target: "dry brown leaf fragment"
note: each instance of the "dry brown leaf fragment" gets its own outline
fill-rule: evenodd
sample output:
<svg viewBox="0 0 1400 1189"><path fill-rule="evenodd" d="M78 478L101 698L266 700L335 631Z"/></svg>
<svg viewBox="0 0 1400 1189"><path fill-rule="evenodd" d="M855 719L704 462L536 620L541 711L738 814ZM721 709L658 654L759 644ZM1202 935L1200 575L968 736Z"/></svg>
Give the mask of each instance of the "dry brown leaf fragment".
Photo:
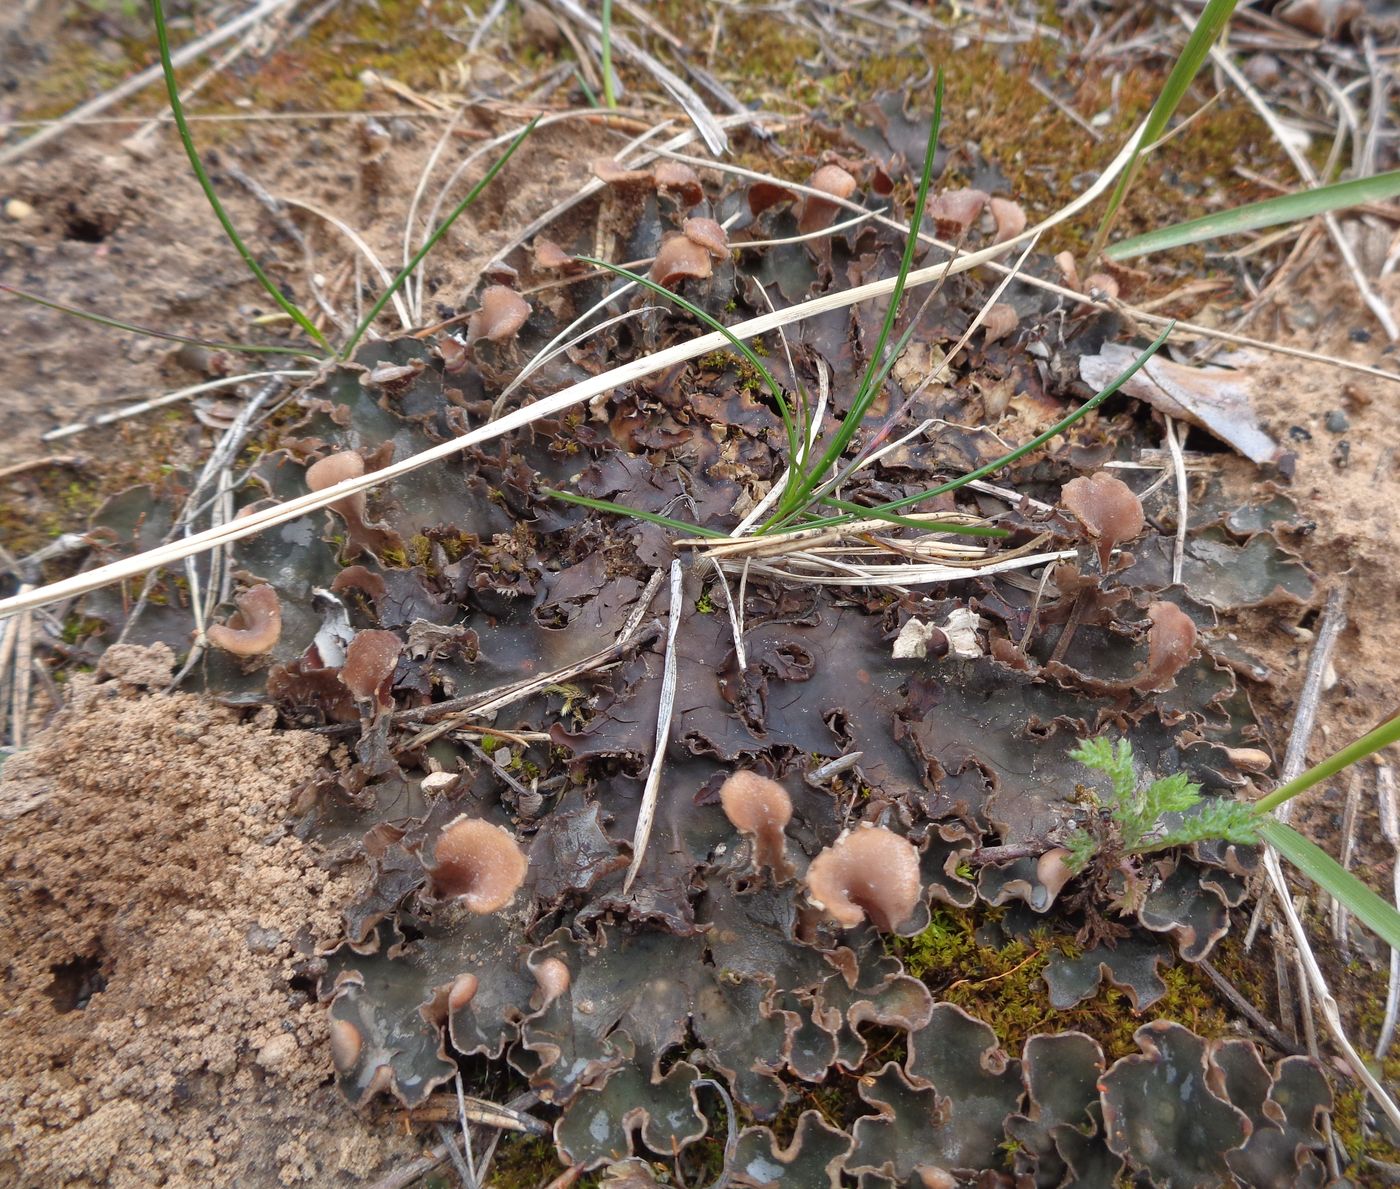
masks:
<svg viewBox="0 0 1400 1189"><path fill-rule="evenodd" d="M1278 462L1282 448L1261 428L1254 411L1254 395L1261 378L1252 365L1253 357L1239 356L1240 366L1229 368L1197 368L1170 361L1154 355L1122 387L1122 391L1147 403L1159 411L1206 430L1257 464ZM1121 344L1105 344L1099 354L1080 357L1080 374L1085 383L1097 389L1105 388L1135 361L1138 353Z"/></svg>

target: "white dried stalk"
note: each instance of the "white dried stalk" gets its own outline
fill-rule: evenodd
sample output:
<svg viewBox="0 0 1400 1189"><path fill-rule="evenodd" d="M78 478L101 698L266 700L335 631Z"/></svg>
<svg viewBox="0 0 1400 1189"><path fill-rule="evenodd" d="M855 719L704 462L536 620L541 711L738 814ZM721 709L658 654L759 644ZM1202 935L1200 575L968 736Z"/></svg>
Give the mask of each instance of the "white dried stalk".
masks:
<svg viewBox="0 0 1400 1189"><path fill-rule="evenodd" d="M1394 851L1392 877L1395 902L1400 906L1400 809L1397 805L1397 791L1393 769L1387 764L1377 765L1377 789L1382 833ZM1384 1060L1393 1043L1400 1014L1400 953L1392 949L1390 959L1386 1012L1374 1054L1377 1060Z"/></svg>
<svg viewBox="0 0 1400 1189"><path fill-rule="evenodd" d="M1213 62L1226 74L1264 121L1309 189L1317 186L1318 179L1311 165L1288 136L1274 112L1228 55L1217 46L1212 46L1210 53ZM1322 218L1352 281L1364 303L1379 322L1392 343L1400 339L1400 329L1386 302L1373 291L1361 268L1352 245L1343 232L1336 213L1328 211ZM1177 14L1185 21L1184 14Z"/></svg>
<svg viewBox="0 0 1400 1189"><path fill-rule="evenodd" d="M1348 773L1348 788L1342 823L1342 834L1339 861L1344 870L1350 870L1354 861L1357 823L1361 798L1362 780L1360 766L1355 766ZM1333 935L1343 953L1347 953L1350 947L1349 926L1350 915L1343 901L1333 896L1331 918ZM1382 811L1382 827L1384 830L1384 811Z"/></svg>
<svg viewBox="0 0 1400 1189"><path fill-rule="evenodd" d="M1176 422L1168 415L1165 419L1165 437L1173 462L1176 491L1177 511L1177 526L1173 551L1172 579L1173 585L1181 585L1189 519L1189 494L1186 477L1185 464L1181 442L1178 438ZM1183 436L1190 431L1183 425Z"/></svg>
<svg viewBox="0 0 1400 1189"><path fill-rule="evenodd" d="M914 586L957 581L986 575L1030 568L1076 557L1074 549L1032 555L993 562L977 568L911 564L888 566L847 565L832 559L798 553L771 563L752 562L751 574L807 584L824 585ZM722 563L733 572L738 568L739 562L727 561ZM811 568L798 570L783 567L804 567Z"/></svg>
<svg viewBox="0 0 1400 1189"><path fill-rule="evenodd" d="M623 893L628 893L641 867L654 821L666 748L669 738L677 690L678 664L676 641L681 618L683 593L682 586L683 571L679 559L673 559L670 570L670 612L653 757L644 788L641 805L633 839L633 856L624 880Z"/></svg>
<svg viewBox="0 0 1400 1189"><path fill-rule="evenodd" d="M1087 294L1030 273L1022 278L1031 287L1096 309L1126 313L1136 322L1160 328L1171 325L1184 334L1300 359L1317 362L1399 383L1400 373L1317 352L1252 338L1205 325L1157 315L1146 308ZM853 200L839 198L804 185L726 163L658 149L661 154L696 166L732 175L770 182L799 194L817 195L831 204L855 210L865 209ZM920 241L950 252L955 250L955 246L919 230ZM908 226L888 217L872 215L874 220L903 234L909 234ZM1013 245L1053 224L1048 219L1004 244ZM1007 267L991 259L977 261L994 271L1003 271ZM1119 162L1116 157L1108 168L1113 171Z"/></svg>
<svg viewBox="0 0 1400 1189"><path fill-rule="evenodd" d="M721 124L708 109L699 95L686 83L649 54L639 48L614 28L609 32L613 56L629 60L652 75L687 114L696 126L710 151L717 154L727 151L728 141ZM576 22L596 35L601 36L603 31L602 23L572 0L548 0L552 5L565 13Z"/></svg>
<svg viewBox="0 0 1400 1189"><path fill-rule="evenodd" d="M315 370L277 369L220 378L181 389L104 414L99 415L88 421L73 423L45 432L39 440L46 442L62 439L95 428L139 415L203 393L233 386L244 382L276 377L291 378L308 378L316 375Z"/></svg>
<svg viewBox="0 0 1400 1189"><path fill-rule="evenodd" d="M32 150L60 135L70 127L87 120L160 79L163 73L162 66L158 63L124 81L106 93L82 104L32 136L0 151L0 166L6 165ZM177 69L240 33L251 25L288 6L294 0L262 0L251 8L232 20L172 52L172 64Z"/></svg>
<svg viewBox="0 0 1400 1189"><path fill-rule="evenodd" d="M358 232L338 216L306 200L281 195L279 201L305 210L329 223L347 237L359 252L372 265L386 289L393 283L393 276L374 251ZM400 292L396 291L390 298L404 330L412 329L413 323Z"/></svg>
<svg viewBox="0 0 1400 1189"><path fill-rule="evenodd" d="M1298 951L1298 956L1312 993L1334 1042L1357 1078L1363 1083L1395 1127L1400 1128L1400 1108L1376 1078L1346 1035L1340 1013L1310 944L1305 929L1294 908L1277 852L1269 847L1264 847L1264 860L1270 883L1282 908L1284 917Z"/></svg>

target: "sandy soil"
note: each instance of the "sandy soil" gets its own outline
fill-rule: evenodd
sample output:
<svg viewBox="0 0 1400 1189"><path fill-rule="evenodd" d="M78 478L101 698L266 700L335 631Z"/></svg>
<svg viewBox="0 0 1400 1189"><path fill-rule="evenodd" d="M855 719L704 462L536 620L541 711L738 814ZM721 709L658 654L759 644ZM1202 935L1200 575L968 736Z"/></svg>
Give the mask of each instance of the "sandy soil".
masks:
<svg viewBox="0 0 1400 1189"><path fill-rule="evenodd" d="M112 650L97 673L72 677L63 709L40 707L41 735L4 765L0 799L0 926L7 941L0 977L0 1040L10 1058L0 1085L0 1180L13 1185L363 1184L418 1155L423 1142L383 1116L366 1127L331 1087L324 1013L314 1002L301 964L336 931L356 873L330 873L287 828L288 797L333 757L321 737L274 729L271 713L246 719L190 695L158 693L169 673L168 656ZM179 333L244 339L268 305L228 248L182 158L123 148L116 135L74 134L6 173L0 195L33 208L21 218L0 217L0 279L55 299ZM1361 733L1400 706L1400 673L1390 653L1399 618L1400 424L1392 414L1397 386L1317 365L1273 358L1256 366L1260 420L1298 456L1290 494L1316 526L1306 556L1323 586L1346 582L1349 614L1312 749L1314 758ZM202 378L175 361L171 345L73 321L5 299L0 306L7 367L0 391L0 468L42 455L41 431ZM442 121L389 121L383 141L344 121L315 126L255 125L224 136L210 164L246 168L269 192L314 201L350 221L388 262L398 260L403 213ZM426 316L453 313L477 268L531 218L580 185L592 157L613 153L627 133L580 122L547 129L524 150L508 193L471 212L437 256ZM1396 354L1324 252L1261 335L1394 370ZM207 448L208 433L183 411L72 440L81 473L101 486L110 455L129 454L135 467L187 462ZM1246 644L1272 671L1255 696L1280 754L1309 652L1313 608L1292 617L1259 611ZM303 253L259 200L222 172L219 189L263 260L298 276ZM53 476L27 471L0 479L0 507L27 518L54 510ZM1381 837L1368 778L1357 867L1385 872L1390 850ZM321 270L344 273L345 243L311 216L299 216ZM1336 834L1338 793L1325 789L1308 800L1301 818L1323 842ZM1258 480L1246 461L1214 455L1230 483L1243 492ZM1400 311L1400 273L1386 279L1382 296ZM1340 411L1348 428L1334 433L1326 418Z"/></svg>

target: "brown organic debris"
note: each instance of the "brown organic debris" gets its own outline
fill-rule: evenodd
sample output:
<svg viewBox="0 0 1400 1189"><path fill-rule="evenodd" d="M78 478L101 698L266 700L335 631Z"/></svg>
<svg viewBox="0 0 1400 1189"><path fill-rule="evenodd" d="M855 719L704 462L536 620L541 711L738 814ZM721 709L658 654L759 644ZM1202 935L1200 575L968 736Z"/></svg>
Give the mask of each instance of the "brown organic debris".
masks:
<svg viewBox="0 0 1400 1189"><path fill-rule="evenodd" d="M1115 477L1103 471L1092 476L1075 478L1065 485L1062 491L1062 503L1081 523L1090 539L1096 542L1101 570L1107 574L1113 549L1120 543L1134 539L1144 530L1145 522L1141 502L1127 485Z"/></svg>
<svg viewBox="0 0 1400 1189"><path fill-rule="evenodd" d="M725 781L720 791L721 804L731 824L754 840L755 865L771 870L779 881L790 878L795 870L785 857L785 828L792 816L792 801L786 790L776 782L751 771L741 771L733 774Z"/></svg>
<svg viewBox="0 0 1400 1189"><path fill-rule="evenodd" d="M1277 462L1282 452L1278 444L1261 428L1255 413L1254 391L1266 382L1253 357L1237 356L1238 365L1232 368L1198 368L1166 360L1155 355L1121 387L1123 392L1139 399L1163 413L1205 429L1257 464ZM1105 344L1099 354L1080 357L1080 377L1092 387L1104 388L1134 362L1138 354L1128 346Z"/></svg>
<svg viewBox="0 0 1400 1189"><path fill-rule="evenodd" d="M868 918L875 929L888 933L908 919L919 901L921 892L918 852L908 840L883 827L861 827L842 836L813 860L806 877L809 896L839 925L849 928Z"/></svg>
<svg viewBox="0 0 1400 1189"><path fill-rule="evenodd" d="M280 601L274 588L266 584L259 584L235 596L236 611L224 625L213 625L206 631L206 638L211 645L238 656L248 657L261 655L270 651L280 638L282 623Z"/></svg>
<svg viewBox="0 0 1400 1189"><path fill-rule="evenodd" d="M442 899L456 899L470 911L483 914L496 912L510 903L523 881L527 870L527 858L512 835L502 827L463 815L450 822L443 830L433 849L434 862L427 867L433 894Z"/></svg>

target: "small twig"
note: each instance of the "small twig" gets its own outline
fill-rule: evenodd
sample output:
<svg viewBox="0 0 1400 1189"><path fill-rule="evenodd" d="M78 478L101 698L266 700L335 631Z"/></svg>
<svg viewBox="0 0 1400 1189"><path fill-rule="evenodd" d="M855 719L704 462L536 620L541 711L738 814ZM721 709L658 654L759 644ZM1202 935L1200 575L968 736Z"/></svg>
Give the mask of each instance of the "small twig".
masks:
<svg viewBox="0 0 1400 1189"><path fill-rule="evenodd" d="M1293 726L1280 774L1280 783L1286 783L1297 777L1306 767L1308 746L1324 689L1325 680L1337 642L1347 623L1345 607L1347 592L1346 583L1339 583L1328 594L1318 626L1314 645L1299 698ZM1286 802L1277 810L1280 820L1287 820L1292 802Z"/></svg>
<svg viewBox="0 0 1400 1189"><path fill-rule="evenodd" d="M624 895L629 891L640 869L653 824L666 748L669 738L677 687L678 663L676 639L681 619L683 569L679 559L673 559L670 570L670 612L653 758L644 789L639 815L633 838L633 855L623 885Z"/></svg>
<svg viewBox="0 0 1400 1189"><path fill-rule="evenodd" d="M649 642L660 631L658 624L635 635L619 638L612 646L594 653L573 665L533 678L493 688L478 694L393 713L396 722L421 722L443 715L449 716L394 748L396 754L417 749L472 720L488 716L549 686L560 684L585 672L596 671L619 660L633 646Z"/></svg>
<svg viewBox="0 0 1400 1189"><path fill-rule="evenodd" d="M467 1111L460 1068L455 1073L455 1087L457 1099L463 1152L465 1157L467 1176L467 1189L477 1189L478 1182L473 1157L470 1132L467 1115Z"/></svg>
<svg viewBox="0 0 1400 1189"><path fill-rule="evenodd" d="M1202 960L1196 964L1232 1006L1248 1019L1255 1028L1267 1037L1272 1045L1281 1052L1291 1055L1300 1055L1304 1050L1286 1036L1265 1016L1221 973L1207 960Z"/></svg>
<svg viewBox="0 0 1400 1189"><path fill-rule="evenodd" d="M724 593L724 600L734 642L736 661L740 674L746 672L748 667L741 618L742 608L737 606L722 569L717 561L711 556L710 561L717 580Z"/></svg>
<svg viewBox="0 0 1400 1189"><path fill-rule="evenodd" d="M0 481L28 471L48 466L73 466L82 464L85 460L82 455L68 454L36 457L0 468Z"/></svg>
<svg viewBox="0 0 1400 1189"><path fill-rule="evenodd" d="M860 751L854 751L845 754L827 762L810 771L806 777L807 781L812 784L821 785L826 783L836 776L856 767L864 753Z"/></svg>
<svg viewBox="0 0 1400 1189"><path fill-rule="evenodd" d="M463 1157L449 1128L443 1124L436 1124L436 1130L446 1149L448 1155L457 1171L465 1189L478 1189L475 1177L470 1167Z"/></svg>

